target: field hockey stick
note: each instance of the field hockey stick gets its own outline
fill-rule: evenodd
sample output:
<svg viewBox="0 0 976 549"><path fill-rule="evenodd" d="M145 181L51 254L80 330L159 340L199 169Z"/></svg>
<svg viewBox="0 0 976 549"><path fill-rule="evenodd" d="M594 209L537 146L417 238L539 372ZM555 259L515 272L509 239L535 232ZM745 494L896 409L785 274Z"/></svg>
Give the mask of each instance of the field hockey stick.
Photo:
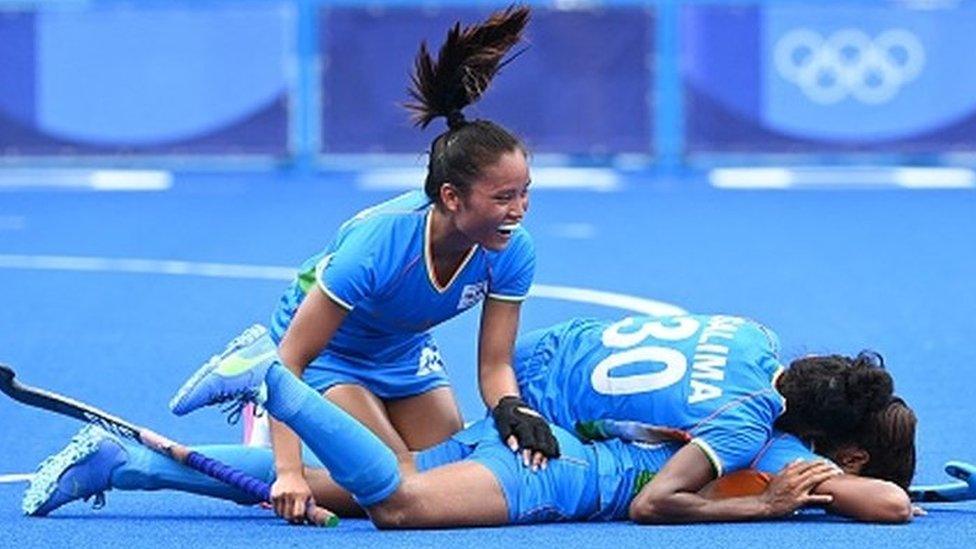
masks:
<svg viewBox="0 0 976 549"><path fill-rule="evenodd" d="M219 480L266 502L270 502L270 485L241 471L186 447L151 430L129 422L92 406L56 393L22 384L15 379L15 372L8 366L0 364L0 391L17 401L27 405L63 415L88 423L93 423L120 437L136 442L212 478ZM338 524L338 517L324 508L309 504L306 509L306 517L310 523L320 526L334 526Z"/></svg>
<svg viewBox="0 0 976 549"><path fill-rule="evenodd" d="M976 500L976 465L959 461L949 461L945 466L946 473L959 480L955 482L933 485L910 486L909 494L913 502L952 502Z"/></svg>

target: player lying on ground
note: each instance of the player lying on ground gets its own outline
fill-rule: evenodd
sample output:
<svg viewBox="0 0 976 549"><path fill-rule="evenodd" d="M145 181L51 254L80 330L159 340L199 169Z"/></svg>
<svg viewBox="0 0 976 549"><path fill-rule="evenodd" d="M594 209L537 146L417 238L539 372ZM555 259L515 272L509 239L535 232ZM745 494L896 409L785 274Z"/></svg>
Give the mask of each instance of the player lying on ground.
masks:
<svg viewBox="0 0 976 549"><path fill-rule="evenodd" d="M328 469L336 482L351 492L377 525L384 527L442 527L568 520L613 520L628 517L639 522L731 520L775 516L794 509L771 506L758 496L713 501L695 494L713 478L713 472L690 478L682 454L702 455L701 445L672 442L654 449L614 440L585 444L565 429L555 429L564 454L539 473L521 465L508 447L499 441L491 420L482 420L453 438L451 449L458 461L420 473L406 466L401 470L394 456L373 434L332 404L312 397L315 393L278 364L264 362L247 372L225 376L215 367L201 369L174 401L176 411L185 413L201 406L241 397L263 403L271 414L297 432ZM912 515L907 493L894 483L840 474L825 463L805 470L799 484L824 485L823 502L840 495L843 506L834 508L868 520L905 521ZM855 375L873 379L865 370L871 367L864 364ZM858 422L866 427L871 416ZM810 423L812 418L797 418Z"/></svg>
<svg viewBox="0 0 976 549"><path fill-rule="evenodd" d="M488 418L469 427L441 445L418 454L418 464L423 463L428 472L419 474L401 464L401 474L418 498L433 493L454 505L474 500L504 506L509 516L504 522L488 521L483 524L519 523L570 520L624 520L635 505L631 498L654 477L656 470L682 446L678 441L650 447L618 440L583 443L554 425L557 436L573 450L567 457L551 461L544 471L532 474L513 453L502 448ZM699 494L706 506L730 504L710 501L730 497L735 508L710 510L721 513L736 512L734 518L743 520L780 517L803 505L823 504L831 511L865 521L896 522L907 520L904 493L887 482L854 476L885 468L891 449L899 447L914 426L914 415L898 398L874 418L860 441L825 444L821 453L838 465L824 466L825 461L794 436L776 431L749 468L708 484ZM260 502L253 497L181 465L143 447L119 439L95 426L87 426L60 452L43 463L24 497L24 511L34 515L45 515L71 501L94 496L101 505L106 490L177 490L250 504ZM271 449L231 445L213 445L194 448L270 483L275 478ZM362 516L362 511L322 468L308 467L307 474L316 501L346 516ZM400 526L455 526L481 524L447 516L416 522L443 507L436 505L433 511L402 517ZM497 483L468 483L455 490L427 483L455 483L454 474L463 479L479 469L483 478L486 466ZM372 512L378 526L391 526L388 515L382 510ZM355 463L373 463L371 456L364 462L353 455L342 455ZM440 470L452 466L458 473ZM472 489L485 491L475 494L465 492Z"/></svg>
<svg viewBox="0 0 976 549"><path fill-rule="evenodd" d="M515 354L516 373L524 399L553 423L584 436L599 435L607 425L614 435L635 439L649 438L645 424L683 429L692 443L671 461L674 482L656 481L647 494L655 520L685 520L683 493L721 474L748 467L767 445L773 427L808 441L819 440L823 449L829 441L868 440L866 420L884 406L892 413L890 447L872 445L873 457L865 474L892 481L907 490L915 470L915 418L908 406L889 407L894 384L878 354L864 351L854 359L838 355L809 356L793 361L785 369L778 356L779 342L775 332L753 321L726 315L692 315L676 317L630 317L614 322L578 319L520 337ZM639 421L636 431L625 422L621 430L615 420Z"/></svg>
<svg viewBox="0 0 976 549"><path fill-rule="evenodd" d="M264 402L270 413L297 431L327 467L336 481L350 491L380 527L420 527L480 525L565 520L614 520L629 517L641 522L731 520L777 516L807 502L830 502L831 509L864 520L907 521L911 509L904 491L892 483L846 475L838 475L834 468L823 464L789 468L781 481L773 482L763 495L713 501L696 494L715 473L689 479L677 458L689 451L700 456L703 446L673 442L650 448L616 439L586 444L564 429L555 429L566 454L541 472L533 473L499 439L490 418L477 423L438 447L430 461L447 464L419 473L410 465L399 465L394 455L371 432L335 406L319 398L276 361L262 361L231 375L212 362L192 378L174 401L175 410L184 413L202 405L242 398ZM150 467L135 465L119 445L101 441L74 444L84 451L66 451L52 461L47 484L31 485L38 514L45 513L79 495L56 490L57 485L74 485L74 480L96 478L101 484L91 483L84 488L88 495L110 486L148 489L167 487ZM769 436L759 448L768 461L805 448L793 437ZM207 448L209 454L247 471L247 464ZM274 345L264 336L245 348L249 351ZM776 444L792 440L794 448L783 453ZM813 497L807 493L813 486L822 494ZM256 455L266 450L236 449ZM837 459L843 463L850 460L839 454Z"/></svg>
<svg viewBox="0 0 976 549"><path fill-rule="evenodd" d="M634 500L631 517L646 522L731 519L744 509L723 510L703 505L695 493L722 472L744 468L770 438L775 422L801 437L843 439L842 435L863 430L869 417L889 405L894 383L875 355L864 355L855 360L840 360L836 357L815 357L794 362L785 372L776 357L776 337L758 324L737 317L719 316L683 316L667 318L630 318L568 339L579 347L579 342L599 337L603 352L587 356L592 369L589 378L595 392L619 397L645 393L625 419L644 419L639 409L658 406L661 413L648 416L656 424L691 431L691 443L678 449L663 468L658 464L645 470L659 472ZM217 363L201 369L172 402L173 410L180 415L209 401L211 389L219 400L238 397ZM311 428L303 438L344 488L351 487L324 457L325 448L313 446L308 436L315 436L321 445L322 433ZM364 507L386 498L385 492L357 498ZM483 467L469 469L483 474L491 468L492 459L485 459ZM456 517L460 524L481 524L477 519ZM909 509L907 495L891 484L897 490ZM563 393L565 399L578 403L582 400ZM394 480L383 488L391 491L398 482ZM499 467L494 476L502 479L505 473ZM532 348L544 347L544 336ZM276 410L270 409L272 416L284 420ZM656 420L673 413L669 421ZM444 525L455 525L449 517ZM274 387L269 396L276 399Z"/></svg>
<svg viewBox="0 0 976 549"><path fill-rule="evenodd" d="M683 500L682 492L693 492L710 479L748 466L770 438L774 426L805 439L850 440L863 430L863 419L889 402L894 387L877 354L863 353L854 359L835 355L807 357L793 362L786 371L778 358L779 340L771 330L752 321L732 316L691 315L674 317L629 317L615 322L577 319L519 337L515 353L515 369L521 393L528 404L550 421L587 439L605 434L648 442L670 437L693 442L675 458L676 476L689 485L655 484L660 501ZM909 436L893 453L885 469L874 474L908 488L914 468L914 440ZM656 506L660 520L685 520L680 507ZM526 465L539 466L523 454ZM791 403L784 409L784 398Z"/></svg>

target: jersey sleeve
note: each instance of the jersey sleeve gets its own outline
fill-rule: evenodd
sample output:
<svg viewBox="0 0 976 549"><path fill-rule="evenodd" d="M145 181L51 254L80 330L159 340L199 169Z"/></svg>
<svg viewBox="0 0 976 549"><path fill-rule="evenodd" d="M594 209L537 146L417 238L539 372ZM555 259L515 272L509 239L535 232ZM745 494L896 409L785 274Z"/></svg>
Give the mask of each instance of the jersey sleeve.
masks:
<svg viewBox="0 0 976 549"><path fill-rule="evenodd" d="M739 396L725 404L716 415L710 417L692 429L693 442L702 448L711 461L718 476L749 467L774 432L773 425L779 413L778 402L779 396L774 390L768 388L751 394Z"/></svg>
<svg viewBox="0 0 976 549"><path fill-rule="evenodd" d="M523 228L519 228L514 234L512 240L506 248L496 256L492 264L488 293L488 297L506 301L522 301L527 297L534 278L535 266L535 251L534 244L529 234Z"/></svg>
<svg viewBox="0 0 976 549"><path fill-rule="evenodd" d="M702 450L711 463L717 476L743 469L748 467L769 437L770 433L768 428L753 422L722 421L722 417L692 431L693 438L691 442Z"/></svg>
<svg viewBox="0 0 976 549"><path fill-rule="evenodd" d="M315 276L317 285L327 296L346 310L351 310L373 294L376 284L375 254L379 243L372 231L354 231L341 240L330 253L325 254L315 266Z"/></svg>
<svg viewBox="0 0 976 549"><path fill-rule="evenodd" d="M781 349L780 341L778 335L772 330L759 322L751 321L765 338L766 344L772 357L778 357Z"/></svg>
<svg viewBox="0 0 976 549"><path fill-rule="evenodd" d="M820 460L830 462L830 460L817 454L801 440L791 434L780 432L774 432L773 436L767 442L753 461L751 468L767 473L776 474L786 466L797 460L806 461Z"/></svg>

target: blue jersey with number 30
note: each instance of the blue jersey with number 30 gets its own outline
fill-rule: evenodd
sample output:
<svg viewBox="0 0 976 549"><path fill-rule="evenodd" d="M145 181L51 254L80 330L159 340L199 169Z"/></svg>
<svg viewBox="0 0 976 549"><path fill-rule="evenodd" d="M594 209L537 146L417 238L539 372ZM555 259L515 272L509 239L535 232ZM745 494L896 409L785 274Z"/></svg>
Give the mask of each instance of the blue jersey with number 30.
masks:
<svg viewBox="0 0 976 549"><path fill-rule="evenodd" d="M771 436L773 423L784 410L784 401L773 385L782 368L777 358L778 340L772 332L751 320L730 316L691 316L657 317L639 316L611 322L578 319L529 336L520 345L516 367L522 394L529 404L556 424L573 431L578 422L606 419L633 421L689 431L695 443L706 453L718 475L747 467Z"/></svg>

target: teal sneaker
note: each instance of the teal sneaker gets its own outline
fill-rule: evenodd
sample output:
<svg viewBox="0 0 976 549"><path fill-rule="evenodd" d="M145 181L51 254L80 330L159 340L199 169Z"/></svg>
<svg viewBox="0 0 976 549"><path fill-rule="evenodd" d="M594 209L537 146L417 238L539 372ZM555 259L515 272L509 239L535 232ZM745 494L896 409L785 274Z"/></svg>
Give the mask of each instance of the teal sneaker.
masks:
<svg viewBox="0 0 976 549"><path fill-rule="evenodd" d="M239 417L241 409L248 401L262 404L266 401L267 389L264 379L269 368L278 360L277 349L266 328L255 324L229 343L223 353L213 357L189 378L178 391L169 404L171 411L179 417L202 407L231 401L235 403L226 410L232 410L231 417Z"/></svg>
<svg viewBox="0 0 976 549"><path fill-rule="evenodd" d="M109 490L112 472L119 466L127 461L127 453L122 444L115 436L95 425L87 425L78 432L64 449L44 460L33 477L22 499L22 511L29 516L44 516L70 502L81 499L87 500L94 496L96 510L105 505L104 491Z"/></svg>

